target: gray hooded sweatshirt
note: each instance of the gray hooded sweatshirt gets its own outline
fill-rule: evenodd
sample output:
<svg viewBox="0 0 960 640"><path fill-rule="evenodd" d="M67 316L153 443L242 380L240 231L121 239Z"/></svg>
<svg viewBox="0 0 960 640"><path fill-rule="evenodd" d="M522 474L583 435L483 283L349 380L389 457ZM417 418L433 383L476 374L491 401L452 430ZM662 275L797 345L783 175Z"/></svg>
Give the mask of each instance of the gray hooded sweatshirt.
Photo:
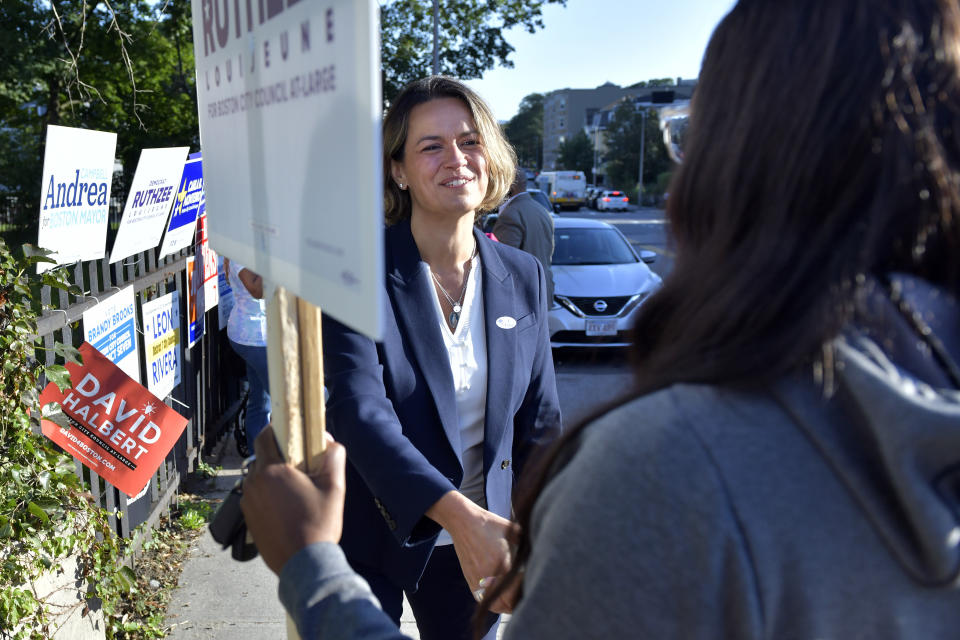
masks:
<svg viewBox="0 0 960 640"><path fill-rule="evenodd" d="M579 639L584 638L708 638L816 640L959 638L960 630L960 392L948 372L960 359L960 309L953 298L916 279L898 278L896 287L916 315L899 313L884 295L871 301L869 318L836 340L835 380L815 383L811 371L799 371L759 391L738 391L716 386L676 385L622 405L587 427L574 457L547 486L534 507L531 556L524 576L524 596L506 628L505 638ZM306 638L386 638L401 637L332 545L313 545L294 558L281 575L281 597Z"/></svg>

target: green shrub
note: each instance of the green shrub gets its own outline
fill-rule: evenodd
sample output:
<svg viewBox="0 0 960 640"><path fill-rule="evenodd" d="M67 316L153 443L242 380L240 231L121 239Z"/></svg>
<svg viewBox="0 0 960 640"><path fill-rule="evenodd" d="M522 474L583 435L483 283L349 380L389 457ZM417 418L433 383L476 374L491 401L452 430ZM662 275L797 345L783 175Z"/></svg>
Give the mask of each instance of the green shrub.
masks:
<svg viewBox="0 0 960 640"><path fill-rule="evenodd" d="M121 602L135 590L135 575L124 563L120 541L108 524L106 512L97 506L74 472L74 460L39 433L39 415L57 419L59 407L40 407L38 387L42 375L64 388L69 385L69 375L63 364L43 365L45 350L36 336L38 315L41 311L39 291L44 284L77 293L67 281L65 270L57 269L36 276L33 265L50 258L26 245L21 256L15 258L0 238L0 411L0 637L31 640L50 637L54 630L52 609L31 587L36 578L65 558L74 555L92 591L90 596L101 599L108 638L129 638L120 610ZM71 346L58 344L53 347L59 362L79 361L79 353Z"/></svg>

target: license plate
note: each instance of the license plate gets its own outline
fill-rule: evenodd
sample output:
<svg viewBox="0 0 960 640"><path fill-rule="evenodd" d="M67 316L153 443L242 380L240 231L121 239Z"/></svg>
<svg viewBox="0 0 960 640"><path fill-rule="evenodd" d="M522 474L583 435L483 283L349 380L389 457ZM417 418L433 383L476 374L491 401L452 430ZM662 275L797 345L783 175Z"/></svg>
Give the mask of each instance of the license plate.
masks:
<svg viewBox="0 0 960 640"><path fill-rule="evenodd" d="M586 319L586 336L605 336L616 335L617 331L616 326L616 320L594 320Z"/></svg>

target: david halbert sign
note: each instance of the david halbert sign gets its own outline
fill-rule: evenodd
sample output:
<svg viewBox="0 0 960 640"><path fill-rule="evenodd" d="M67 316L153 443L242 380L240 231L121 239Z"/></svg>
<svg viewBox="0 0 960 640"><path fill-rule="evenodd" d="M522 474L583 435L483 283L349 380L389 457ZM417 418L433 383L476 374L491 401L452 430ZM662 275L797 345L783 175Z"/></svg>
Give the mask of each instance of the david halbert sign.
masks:
<svg viewBox="0 0 960 640"><path fill-rule="evenodd" d="M143 303L142 309L144 332L144 346L147 375L147 388L158 397L166 398L181 381L181 339L179 293L173 292L151 301Z"/></svg>
<svg viewBox="0 0 960 640"><path fill-rule="evenodd" d="M73 387L62 391L52 382L46 387L40 397L41 404L58 403L63 409L63 426L48 420L42 420L42 433L131 498L136 496L148 483L184 430L188 420L165 405L146 389L128 376L88 343L84 343L79 350L83 358L84 365L69 363L65 367L70 371Z"/></svg>
<svg viewBox="0 0 960 640"><path fill-rule="evenodd" d="M104 257L108 219L108 211L117 135L113 133L48 125L47 132L40 203L38 246L55 252L51 257L61 264ZM37 271L42 272L52 267L52 263L40 262Z"/></svg>
<svg viewBox="0 0 960 640"><path fill-rule="evenodd" d="M190 154L184 165L179 187L175 196L170 218L160 251L160 257L174 253L192 244L198 216L204 213L205 203L204 198L201 153Z"/></svg>
<svg viewBox="0 0 960 640"><path fill-rule="evenodd" d="M128 286L83 313L83 324L85 340L133 379L140 381L140 363L135 324L136 316L133 286Z"/></svg>
<svg viewBox="0 0 960 640"><path fill-rule="evenodd" d="M204 176L211 245L218 251L371 336L379 336L382 319L380 293L382 273L381 111L378 6L373 0L220 1L193 0L193 25Z"/></svg>
<svg viewBox="0 0 960 640"><path fill-rule="evenodd" d="M164 231L184 167L184 161L189 151L187 147L143 149L138 163L109 261L114 263L127 257L157 246Z"/></svg>

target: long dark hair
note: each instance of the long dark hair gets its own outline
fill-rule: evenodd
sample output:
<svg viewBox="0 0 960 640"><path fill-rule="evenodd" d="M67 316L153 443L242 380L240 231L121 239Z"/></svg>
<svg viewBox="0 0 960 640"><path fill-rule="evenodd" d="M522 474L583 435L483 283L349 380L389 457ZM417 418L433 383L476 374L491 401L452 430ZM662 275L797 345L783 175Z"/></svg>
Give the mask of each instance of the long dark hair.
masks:
<svg viewBox="0 0 960 640"><path fill-rule="evenodd" d="M667 212L677 260L662 289L644 304L635 329L634 358L638 384L631 396L682 382L758 387L779 374L817 360L844 325L854 319L869 276L899 271L915 274L957 293L960 289L960 8L952 0L741 0L717 27L708 47L693 102L684 161L670 185ZM516 513L523 532L510 575L501 584L520 578L531 550L529 535L533 503L554 472L572 455L573 443L589 421L570 430L530 481L531 490L519 499Z"/></svg>

